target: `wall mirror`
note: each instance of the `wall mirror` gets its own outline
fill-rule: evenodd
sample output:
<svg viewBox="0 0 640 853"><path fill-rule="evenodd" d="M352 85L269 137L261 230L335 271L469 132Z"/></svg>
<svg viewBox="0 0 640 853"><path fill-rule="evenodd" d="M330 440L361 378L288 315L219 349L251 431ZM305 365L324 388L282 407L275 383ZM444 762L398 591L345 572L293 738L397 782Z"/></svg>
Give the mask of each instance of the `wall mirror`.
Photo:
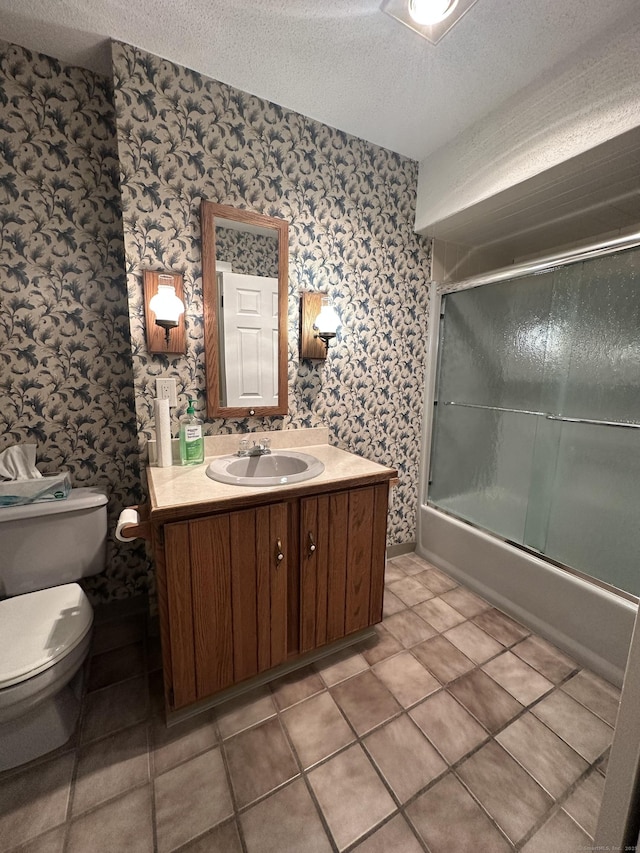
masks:
<svg viewBox="0 0 640 853"><path fill-rule="evenodd" d="M203 200L201 204L204 326L207 403L207 416L223 418L287 414L288 406L287 352L288 240L288 221Z"/></svg>

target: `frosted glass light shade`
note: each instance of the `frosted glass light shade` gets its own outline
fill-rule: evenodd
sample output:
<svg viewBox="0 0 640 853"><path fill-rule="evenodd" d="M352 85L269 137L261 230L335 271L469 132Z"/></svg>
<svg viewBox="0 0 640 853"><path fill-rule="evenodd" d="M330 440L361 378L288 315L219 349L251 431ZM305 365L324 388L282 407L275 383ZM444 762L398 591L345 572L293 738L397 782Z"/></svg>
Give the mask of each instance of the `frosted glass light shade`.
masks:
<svg viewBox="0 0 640 853"><path fill-rule="evenodd" d="M179 321L180 316L184 313L185 308L183 302L177 297L174 285L158 284L158 293L154 295L150 301L149 306L154 313L157 324L163 326L177 326Z"/></svg>
<svg viewBox="0 0 640 853"><path fill-rule="evenodd" d="M329 298L323 297L321 304L321 309L313 325L317 328L320 337L326 336L331 337L335 336L337 330L341 325L340 319L334 308L331 306Z"/></svg>
<svg viewBox="0 0 640 853"><path fill-rule="evenodd" d="M411 17L415 22L421 25L431 25L442 20L452 13L457 4L457 0L409 0L409 5L408 10Z"/></svg>

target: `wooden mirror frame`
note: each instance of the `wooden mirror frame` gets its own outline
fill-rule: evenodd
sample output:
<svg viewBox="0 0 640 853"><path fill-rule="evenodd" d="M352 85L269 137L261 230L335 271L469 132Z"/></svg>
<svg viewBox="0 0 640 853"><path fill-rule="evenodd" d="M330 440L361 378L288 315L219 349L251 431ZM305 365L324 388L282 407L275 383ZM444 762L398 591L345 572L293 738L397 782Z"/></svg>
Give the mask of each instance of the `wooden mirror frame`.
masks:
<svg viewBox="0 0 640 853"><path fill-rule="evenodd" d="M242 418L252 416L272 416L288 414L288 221L208 201L201 200L202 261L204 329L207 407L207 418ZM223 219L274 230L278 238L278 404L274 406L240 407L224 406L220 404L220 365L218 321L218 294L216 268L216 243L215 236L216 218Z"/></svg>

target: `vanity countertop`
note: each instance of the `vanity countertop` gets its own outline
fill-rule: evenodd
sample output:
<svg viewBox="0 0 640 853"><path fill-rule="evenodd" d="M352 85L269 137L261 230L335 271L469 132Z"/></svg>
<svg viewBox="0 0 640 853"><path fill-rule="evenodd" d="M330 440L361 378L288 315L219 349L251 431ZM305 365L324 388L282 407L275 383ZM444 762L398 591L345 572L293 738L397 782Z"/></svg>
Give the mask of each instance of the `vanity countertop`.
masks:
<svg viewBox="0 0 640 853"><path fill-rule="evenodd" d="M229 510L269 502L279 498L285 499L311 493L315 494L333 490L341 484L351 487L393 480L398 474L395 470L325 443L306 444L301 435L305 430L291 430L278 433L255 433L248 436L233 435L235 445L242 436L257 440L261 437L279 435L278 441L271 444L276 449L298 449L310 454L323 462L325 468L321 474L307 481L290 485L262 487L227 485L211 479L206 473L207 465L219 455L227 455L234 450L225 448L225 453L206 455L205 462L194 466L148 467L147 474L152 521L178 520L221 510ZM322 440L323 430L309 430L309 440ZM206 453L212 448L212 444L206 441L205 447ZM213 445L214 450L221 447Z"/></svg>

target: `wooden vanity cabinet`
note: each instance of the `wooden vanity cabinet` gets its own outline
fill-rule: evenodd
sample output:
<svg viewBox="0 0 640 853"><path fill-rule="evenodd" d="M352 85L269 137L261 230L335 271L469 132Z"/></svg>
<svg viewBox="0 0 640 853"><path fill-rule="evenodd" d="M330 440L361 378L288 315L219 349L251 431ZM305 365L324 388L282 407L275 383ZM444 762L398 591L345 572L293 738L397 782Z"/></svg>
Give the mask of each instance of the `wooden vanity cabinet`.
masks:
<svg viewBox="0 0 640 853"><path fill-rule="evenodd" d="M382 610L389 482L306 496L180 521L167 521L153 527L166 694L169 711L179 710L296 657L354 633L381 620Z"/></svg>

